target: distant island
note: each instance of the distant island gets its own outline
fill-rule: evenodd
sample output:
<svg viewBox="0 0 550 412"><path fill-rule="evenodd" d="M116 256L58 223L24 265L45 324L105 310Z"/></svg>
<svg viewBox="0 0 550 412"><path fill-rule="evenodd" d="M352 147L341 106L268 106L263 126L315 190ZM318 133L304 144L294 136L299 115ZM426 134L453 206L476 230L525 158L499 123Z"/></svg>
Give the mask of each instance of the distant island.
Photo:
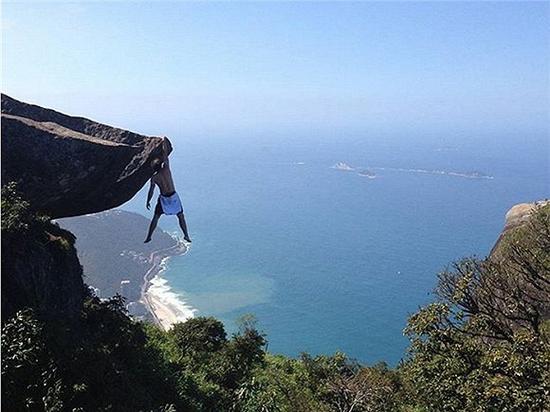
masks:
<svg viewBox="0 0 550 412"><path fill-rule="evenodd" d="M430 169L414 168L379 167L359 168L353 167L341 160L329 168L346 172L356 171L359 176L366 177L373 180L378 175L372 170L390 171L408 173L426 174L448 176L472 179L494 179L494 176L478 171L454 171Z"/></svg>
<svg viewBox="0 0 550 412"><path fill-rule="evenodd" d="M455 172L451 171L446 173L449 174L447 175L454 176L463 177L477 179L494 179L494 177L477 171L467 172Z"/></svg>
<svg viewBox="0 0 550 412"><path fill-rule="evenodd" d="M372 170L368 169L363 169L358 172L358 175L372 179L376 178L376 175Z"/></svg>
<svg viewBox="0 0 550 412"><path fill-rule="evenodd" d="M427 169L405 168L383 167L374 167L371 169L392 171L410 173L428 174L437 175L442 175L458 177L473 179L494 179L494 177L490 175L477 171L462 172L458 171L451 171L441 170Z"/></svg>
<svg viewBox="0 0 550 412"><path fill-rule="evenodd" d="M333 169L335 169L341 171L353 171L356 169L344 162L339 162L334 165L330 167Z"/></svg>

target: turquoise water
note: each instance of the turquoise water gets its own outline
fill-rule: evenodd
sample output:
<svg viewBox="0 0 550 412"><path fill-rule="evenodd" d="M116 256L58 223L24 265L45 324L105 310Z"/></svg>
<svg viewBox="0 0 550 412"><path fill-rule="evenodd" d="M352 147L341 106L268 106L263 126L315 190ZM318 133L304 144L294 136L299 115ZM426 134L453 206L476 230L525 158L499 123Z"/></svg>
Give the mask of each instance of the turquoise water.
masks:
<svg viewBox="0 0 550 412"><path fill-rule="evenodd" d="M407 341L402 332L408 316L433 298L431 292L436 284L436 275L452 261L468 255L486 256L502 228L505 213L513 204L549 197L548 141L544 137L526 144L521 137L506 137L506 145L498 138L488 139L482 144L471 139L458 145L451 140L426 139L420 144L397 138L385 141L357 136L336 140L330 137L256 140L249 139L199 140L173 138L176 149L172 162L177 187L185 206L193 244L188 254L171 260L164 276L175 291L201 315L211 315L222 319L230 331L235 330L235 320L242 314L253 313L268 338L270 351L292 355L302 352L329 353L340 350L364 362L386 361L394 366L405 354ZM340 160L357 167L418 169L466 172L475 170L495 177L491 179L469 179L455 176L375 169L377 178L369 179L352 172L342 172L329 168ZM145 189L123 208L144 213ZM162 217L161 226L171 232L177 229L176 218Z"/></svg>

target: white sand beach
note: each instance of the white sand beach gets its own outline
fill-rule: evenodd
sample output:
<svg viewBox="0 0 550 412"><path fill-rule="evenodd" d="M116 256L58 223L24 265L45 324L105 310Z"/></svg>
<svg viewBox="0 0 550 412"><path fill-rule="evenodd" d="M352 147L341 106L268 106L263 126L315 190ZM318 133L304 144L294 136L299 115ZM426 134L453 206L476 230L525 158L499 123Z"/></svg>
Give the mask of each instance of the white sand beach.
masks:
<svg viewBox="0 0 550 412"><path fill-rule="evenodd" d="M165 330L169 330L175 323L182 322L194 317L195 310L187 305L182 300L180 296L172 291L166 280L158 275L151 280L151 284L146 293L150 308L158 324Z"/></svg>
<svg viewBox="0 0 550 412"><path fill-rule="evenodd" d="M183 322L194 316L195 310L183 302L180 295L173 292L165 279L160 276L165 269L165 265L170 256L182 255L188 251L188 246L180 242L177 246L169 249L153 252L150 257L151 267L144 276L144 283L142 287L142 295L141 299L151 314L155 322L165 330L169 330L175 323Z"/></svg>

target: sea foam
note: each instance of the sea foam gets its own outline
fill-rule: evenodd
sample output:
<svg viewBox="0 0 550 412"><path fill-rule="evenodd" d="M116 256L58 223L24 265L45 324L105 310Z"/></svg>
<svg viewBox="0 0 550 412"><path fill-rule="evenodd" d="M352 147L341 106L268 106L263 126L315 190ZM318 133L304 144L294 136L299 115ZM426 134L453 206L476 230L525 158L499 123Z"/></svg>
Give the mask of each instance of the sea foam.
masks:
<svg viewBox="0 0 550 412"><path fill-rule="evenodd" d="M194 317L197 312L197 310L184 301L182 294L174 292L166 279L161 276L166 270L169 257L162 259L160 265L161 269L157 275L150 280L150 285L147 291L147 293L155 297L173 313L178 322L183 322Z"/></svg>

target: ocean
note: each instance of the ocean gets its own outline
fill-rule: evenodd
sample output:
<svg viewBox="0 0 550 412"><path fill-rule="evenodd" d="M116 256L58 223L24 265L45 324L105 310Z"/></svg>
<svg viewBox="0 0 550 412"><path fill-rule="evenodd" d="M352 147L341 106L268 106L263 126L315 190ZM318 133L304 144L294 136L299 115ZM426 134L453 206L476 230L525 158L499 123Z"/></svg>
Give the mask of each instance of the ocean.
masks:
<svg viewBox="0 0 550 412"><path fill-rule="evenodd" d="M172 136L175 149L171 162L177 188L184 205L193 243L187 255L168 260L161 285L167 293L177 294L183 304L202 316L215 316L224 322L229 333L236 331L237 319L244 314L254 314L259 329L266 333L269 351L294 356L301 353L328 354L341 351L364 363L383 361L395 366L405 355L408 342L403 332L408 317L420 307L434 299L432 292L437 282L437 274L462 257L487 255L503 227L505 213L513 204L547 198L550 192L548 136L527 140L520 136L466 137L413 139L404 137L385 138L359 134L350 136L328 136L198 139ZM144 207L146 192L146 187L122 208L148 215ZM162 217L159 225L167 231L177 232L176 217ZM342 161L355 170L345 171L330 168ZM376 178L358 174L363 168L373 172Z"/></svg>

